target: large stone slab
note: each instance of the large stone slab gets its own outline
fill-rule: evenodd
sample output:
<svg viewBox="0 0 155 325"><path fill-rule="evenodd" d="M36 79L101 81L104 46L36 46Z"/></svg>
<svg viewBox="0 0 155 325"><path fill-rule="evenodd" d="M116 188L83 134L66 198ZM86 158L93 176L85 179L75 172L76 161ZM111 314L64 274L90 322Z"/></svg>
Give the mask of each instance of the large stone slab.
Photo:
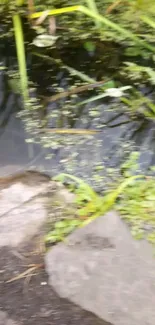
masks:
<svg viewBox="0 0 155 325"><path fill-rule="evenodd" d="M115 212L111 212L99 218L87 226L77 230L67 238L67 242L59 244L51 249L47 254L45 259L46 269L49 275L49 283L61 297L66 298L79 305L83 308L94 313L106 321L108 321L114 325L155 325L155 259L152 248L146 241L137 241L132 238L127 227Z"/></svg>
<svg viewBox="0 0 155 325"><path fill-rule="evenodd" d="M6 246L15 247L27 241L36 234L37 234L40 229L45 223L47 219L48 215L45 206L45 199L38 198L34 200L34 199L30 202L14 209L3 217L0 217L0 247Z"/></svg>
<svg viewBox="0 0 155 325"><path fill-rule="evenodd" d="M14 181L12 183L9 179L11 178L6 178L7 182L0 182L0 247L8 246L15 247L25 242L38 233L40 229L42 229L48 218L49 218L52 223L52 215L55 221L55 202L59 203L63 212L66 206L72 205L74 199L74 195L66 190L62 185L53 181L47 176L38 172L31 171L20 174L18 174L13 177Z"/></svg>
<svg viewBox="0 0 155 325"><path fill-rule="evenodd" d="M22 182L18 182L13 184L8 187L1 190L0 193L0 217L14 209L20 206L26 202L41 194L41 195L45 193L47 190L47 181L45 184L45 182L41 184L35 184L34 186L30 186L25 184L20 183Z"/></svg>
<svg viewBox="0 0 155 325"><path fill-rule="evenodd" d="M51 186L52 187L45 177L42 176L42 181L39 177L39 172L35 180L34 178L35 173L31 173L26 177L27 184L22 182L22 178L15 183L11 184L8 183L6 188L2 188L0 191L0 247L6 246L15 247L29 240L33 236L38 233L40 229L45 223L48 217L46 205L47 195Z"/></svg>

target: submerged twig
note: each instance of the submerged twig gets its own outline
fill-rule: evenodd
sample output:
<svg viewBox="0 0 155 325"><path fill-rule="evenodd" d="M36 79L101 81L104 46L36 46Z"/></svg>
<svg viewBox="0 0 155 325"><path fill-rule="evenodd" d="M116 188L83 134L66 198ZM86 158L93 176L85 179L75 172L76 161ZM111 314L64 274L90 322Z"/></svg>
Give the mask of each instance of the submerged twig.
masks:
<svg viewBox="0 0 155 325"><path fill-rule="evenodd" d="M94 134L101 132L100 130L93 130L89 129L91 130L87 129L89 130L83 129L58 129L56 128L52 129L48 128L45 128L41 129L41 131L53 133L58 134L78 134L80 135L85 134L89 135Z"/></svg>
<svg viewBox="0 0 155 325"><path fill-rule="evenodd" d="M109 6L106 11L106 14L110 14L116 7L122 3L122 0L118 0L116 1Z"/></svg>
<svg viewBox="0 0 155 325"><path fill-rule="evenodd" d="M78 93L83 92L90 89L94 89L94 88L102 86L105 82L105 81L101 80L103 81L99 81L95 83L83 85L83 86L76 87L67 91L64 91L60 93L49 97L45 97L44 95L43 99L44 97L44 101L45 103L52 102L53 102L60 99L73 95Z"/></svg>

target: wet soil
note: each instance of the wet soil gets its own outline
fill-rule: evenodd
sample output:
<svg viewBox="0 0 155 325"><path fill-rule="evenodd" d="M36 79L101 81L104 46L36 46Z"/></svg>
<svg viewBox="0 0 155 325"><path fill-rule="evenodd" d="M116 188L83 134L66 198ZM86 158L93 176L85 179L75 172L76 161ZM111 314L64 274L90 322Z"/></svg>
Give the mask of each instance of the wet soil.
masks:
<svg viewBox="0 0 155 325"><path fill-rule="evenodd" d="M4 311L7 312L8 316L20 325L67 325L71 324L76 325L110 325L110 324L101 320L91 313L83 310L71 303L63 299L59 298L48 284L48 278L44 266L44 254L40 252L36 252L36 239L28 245L22 248L18 252L7 248L6 247L0 250L0 311ZM7 281L22 273L32 266L40 264L40 266L34 273L36 274L20 279L8 283Z"/></svg>

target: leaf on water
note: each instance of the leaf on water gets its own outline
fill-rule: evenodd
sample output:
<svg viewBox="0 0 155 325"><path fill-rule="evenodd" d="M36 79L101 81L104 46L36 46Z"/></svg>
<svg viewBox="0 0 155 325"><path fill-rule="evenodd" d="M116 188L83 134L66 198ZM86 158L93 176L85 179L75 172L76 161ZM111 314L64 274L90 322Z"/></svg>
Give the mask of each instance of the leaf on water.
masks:
<svg viewBox="0 0 155 325"><path fill-rule="evenodd" d="M106 93L107 96L112 97L120 97L125 96L125 95L124 91L127 90L131 89L133 87L129 86L123 86L125 87L116 88L112 88L106 89L105 93Z"/></svg>
<svg viewBox="0 0 155 325"><path fill-rule="evenodd" d="M38 47L49 47L53 46L58 38L58 36L51 35L45 34L40 34L42 35L38 35L33 41L33 44Z"/></svg>

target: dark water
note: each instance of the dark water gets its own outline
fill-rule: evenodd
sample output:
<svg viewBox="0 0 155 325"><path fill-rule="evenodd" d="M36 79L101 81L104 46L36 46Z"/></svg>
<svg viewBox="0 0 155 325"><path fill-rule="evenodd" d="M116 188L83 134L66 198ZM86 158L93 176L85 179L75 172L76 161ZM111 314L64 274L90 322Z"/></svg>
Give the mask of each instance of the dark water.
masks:
<svg viewBox="0 0 155 325"><path fill-rule="evenodd" d="M155 122L141 116L134 118L125 112L123 105L121 103L119 111L115 109L116 104L113 100L109 101L102 100L77 108L75 104L81 100L85 99L86 95L79 95L67 102L68 99L64 98L56 102L46 105L44 112L45 117L48 117L46 127L56 127L61 126L69 128L91 129L99 131L96 135L76 135L66 134L62 135L46 133L46 134L38 137L37 132L32 132L33 136L29 134L26 130L37 131L38 124L42 122L43 116L39 122L34 115L22 118L17 117L17 113L21 110L22 105L20 100L20 96L12 92L8 85L8 78L5 71L1 70L0 77L0 175L5 175L27 169L37 169L53 175L63 172L75 175L83 178L95 187L102 189L111 178L114 173L118 177L122 164L132 151L139 151L139 166L138 171L148 173L151 166L155 166ZM68 90L73 81L78 82L75 77L69 78L68 72L63 68L58 67L52 63L48 63L43 60L31 55L28 60L28 73L36 88L32 96L45 95L53 95L59 90ZM92 63L94 59L84 52L85 58L81 57L74 49L70 57L63 53L67 64L77 69L82 71L83 61L87 66L87 71L92 78L96 77L94 72L99 70L97 80L103 77L101 67L97 69ZM16 59L9 59L9 63L16 69ZM6 56L1 57L1 66L6 63ZM36 143L31 143L30 140L34 136ZM92 92L88 92L87 97L92 96Z"/></svg>

